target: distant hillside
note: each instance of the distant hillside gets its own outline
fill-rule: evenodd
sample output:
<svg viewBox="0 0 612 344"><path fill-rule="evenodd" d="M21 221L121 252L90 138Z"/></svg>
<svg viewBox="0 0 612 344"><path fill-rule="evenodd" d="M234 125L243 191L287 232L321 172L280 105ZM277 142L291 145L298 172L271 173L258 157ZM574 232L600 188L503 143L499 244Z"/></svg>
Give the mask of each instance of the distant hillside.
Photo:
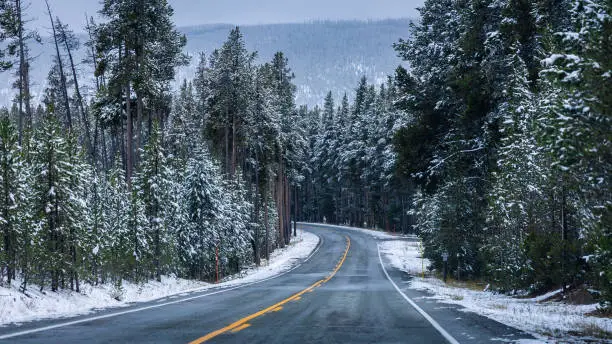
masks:
<svg viewBox="0 0 612 344"><path fill-rule="evenodd" d="M327 91L332 90L339 96L345 92L351 94L361 76L366 75L370 81L381 83L401 62L391 45L401 37L407 37L409 20L405 19L376 21L342 21L336 22L326 21L297 24L280 24L247 26L241 27L248 49L258 51L260 62L270 60L275 52L283 51L288 58L296 77L295 82L298 87L297 103L313 105L321 102ZM195 69L196 57L201 50L208 54L224 42L232 26L223 24L179 28L188 38L187 52L193 56L192 65L179 71L177 79L191 78ZM33 90L36 97L43 90L46 76L52 60L53 48L47 38L43 46L32 46L32 56L37 56L32 69ZM0 77L0 104L9 105L14 93L10 86L14 78L11 73L2 73ZM89 66L82 65L80 69L85 83L89 81L91 73Z"/></svg>

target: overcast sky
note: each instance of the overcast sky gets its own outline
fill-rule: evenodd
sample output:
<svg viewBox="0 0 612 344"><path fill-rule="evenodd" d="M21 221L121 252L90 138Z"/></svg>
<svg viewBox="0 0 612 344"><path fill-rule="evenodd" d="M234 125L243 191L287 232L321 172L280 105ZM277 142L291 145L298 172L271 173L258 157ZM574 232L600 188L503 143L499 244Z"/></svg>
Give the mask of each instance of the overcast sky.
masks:
<svg viewBox="0 0 612 344"><path fill-rule="evenodd" d="M240 25L274 23L301 22L319 19L368 19L391 18L414 18L418 15L415 8L422 5L424 0L168 0L175 11L174 19L177 26L184 26L215 23L227 23ZM53 12L64 22L68 24L76 31L81 31L84 23L85 13L95 16L100 7L100 0L48 0ZM28 15L34 19L32 25L38 28L41 34L45 33L45 29L49 27L44 0L28 0L32 3Z"/></svg>

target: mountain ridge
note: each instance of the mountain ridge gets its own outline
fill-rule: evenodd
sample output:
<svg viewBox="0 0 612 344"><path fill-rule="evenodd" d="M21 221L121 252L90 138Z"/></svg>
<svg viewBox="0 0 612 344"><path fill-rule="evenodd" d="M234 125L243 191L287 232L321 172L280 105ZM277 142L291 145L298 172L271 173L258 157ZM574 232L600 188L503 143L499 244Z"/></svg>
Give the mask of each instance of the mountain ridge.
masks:
<svg viewBox="0 0 612 344"><path fill-rule="evenodd" d="M325 20L300 23L281 23L240 26L248 50L258 52L258 62L270 61L276 51L282 51L289 60L289 64L295 75L295 83L298 89L296 103L313 106L321 103L328 90L334 90L335 96L340 98L345 91L350 95L363 74L373 83L379 84L385 81L387 76L402 62L391 46L401 37L406 37L409 32L410 19L399 19L367 20ZM192 56L191 65L178 69L175 82L180 82L184 79L192 79L197 63L197 55L203 51L207 56L222 45L231 29L237 25L218 23L179 27L178 30L186 35L187 39L186 53ZM31 45L31 56L37 56L31 71L33 102L37 104L41 101L48 71L51 66L54 51L50 38L45 37L42 45ZM9 106L15 93L11 86L14 80L13 73L5 72L0 75L0 105ZM93 84L91 66L80 63L78 67L80 74L80 81L84 86L83 92L86 96L93 97L93 91L85 86ZM85 51L82 43L81 48L76 55L75 61L81 61L84 57ZM87 35L79 34L79 38L83 44Z"/></svg>

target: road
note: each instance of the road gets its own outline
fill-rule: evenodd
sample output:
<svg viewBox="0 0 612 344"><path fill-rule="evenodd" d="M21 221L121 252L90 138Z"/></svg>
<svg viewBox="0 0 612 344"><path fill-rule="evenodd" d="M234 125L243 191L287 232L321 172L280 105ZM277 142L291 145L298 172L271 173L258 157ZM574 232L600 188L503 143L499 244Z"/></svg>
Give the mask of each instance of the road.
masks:
<svg viewBox="0 0 612 344"><path fill-rule="evenodd" d="M222 288L139 304L126 308L103 311L97 314L68 319L32 322L18 327L0 327L0 343L200 343L204 342L217 343L489 343L495 340L510 341L531 336L484 317L461 311L454 306L443 305L425 298L426 294L408 289L406 281L411 277L389 267L379 255L377 248L377 240L362 232L323 226L302 225L303 228L319 236L321 240L316 252L291 271L275 278L242 287Z"/></svg>

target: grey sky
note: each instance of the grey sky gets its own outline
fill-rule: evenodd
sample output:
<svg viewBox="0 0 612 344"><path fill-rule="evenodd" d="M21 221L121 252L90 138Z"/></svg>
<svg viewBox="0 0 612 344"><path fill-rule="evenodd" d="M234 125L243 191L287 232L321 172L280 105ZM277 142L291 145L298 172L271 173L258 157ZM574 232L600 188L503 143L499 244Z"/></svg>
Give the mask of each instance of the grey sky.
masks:
<svg viewBox="0 0 612 344"><path fill-rule="evenodd" d="M227 23L241 25L271 23L301 22L319 19L368 19L414 17L418 16L415 8L422 5L424 0L168 0L175 11L175 23L179 26L184 26L215 23ZM48 0L53 12L76 31L82 31L85 13L95 16L101 6L99 0ZM28 0L32 3L28 14L34 19L33 26L37 27L42 34L49 25L44 0Z"/></svg>

